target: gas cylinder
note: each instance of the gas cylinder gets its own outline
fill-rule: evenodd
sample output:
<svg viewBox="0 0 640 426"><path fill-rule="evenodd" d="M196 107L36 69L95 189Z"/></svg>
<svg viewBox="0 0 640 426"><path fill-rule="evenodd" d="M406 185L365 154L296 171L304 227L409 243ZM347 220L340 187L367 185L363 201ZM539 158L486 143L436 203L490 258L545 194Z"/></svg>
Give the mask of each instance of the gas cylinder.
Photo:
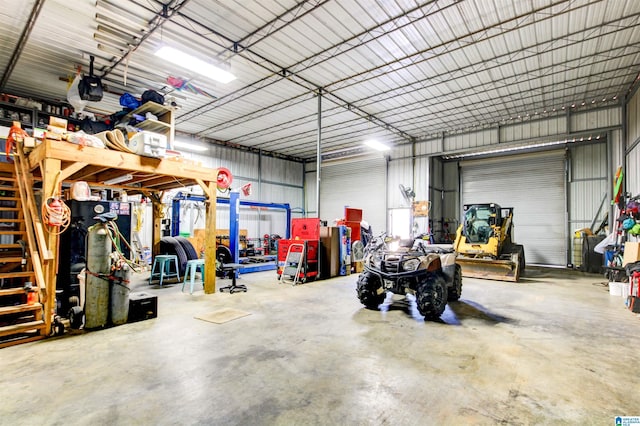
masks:
<svg viewBox="0 0 640 426"><path fill-rule="evenodd" d="M113 277L111 283L111 294L110 311L111 321L113 325L118 325L125 324L128 318L129 304L131 269L128 265L124 264L120 269L116 269L113 273Z"/></svg>
<svg viewBox="0 0 640 426"><path fill-rule="evenodd" d="M86 262L87 270L85 284L86 284L85 293L85 328L88 329L103 327L107 325L109 310L109 284L108 277L110 273L110 265L111 241L103 224L97 224L92 226L88 229L87 240L87 249Z"/></svg>

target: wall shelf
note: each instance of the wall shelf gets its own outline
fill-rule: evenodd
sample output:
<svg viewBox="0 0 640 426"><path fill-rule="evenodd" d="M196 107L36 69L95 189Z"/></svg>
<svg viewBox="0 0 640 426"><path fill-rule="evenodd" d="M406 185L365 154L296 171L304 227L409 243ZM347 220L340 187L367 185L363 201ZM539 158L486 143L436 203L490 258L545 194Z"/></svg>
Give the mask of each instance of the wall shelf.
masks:
<svg viewBox="0 0 640 426"><path fill-rule="evenodd" d="M138 122L133 126L139 128L139 129L166 135L169 146L173 148L173 143L175 134L174 127L174 112L172 108L161 105L154 102L147 102L124 116L121 120L122 123L128 123L133 119L135 115L140 116L146 116L147 113L150 113L157 117L157 120L148 119Z"/></svg>

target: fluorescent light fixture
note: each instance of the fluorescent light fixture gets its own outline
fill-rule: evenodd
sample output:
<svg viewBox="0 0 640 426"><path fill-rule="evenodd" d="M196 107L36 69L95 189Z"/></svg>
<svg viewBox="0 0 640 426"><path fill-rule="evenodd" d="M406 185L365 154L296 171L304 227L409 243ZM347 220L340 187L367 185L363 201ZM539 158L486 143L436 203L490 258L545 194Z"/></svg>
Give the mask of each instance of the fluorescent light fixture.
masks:
<svg viewBox="0 0 640 426"><path fill-rule="evenodd" d="M176 148L181 148L188 151L199 152L203 152L208 150L208 147L206 146L199 145L195 145L191 143L177 140L176 139L172 145Z"/></svg>
<svg viewBox="0 0 640 426"><path fill-rule="evenodd" d="M224 84L228 83L236 79L234 75L212 64L208 63L189 54L169 46L165 45L155 52L155 55L165 60L185 68L196 72L207 77Z"/></svg>
<svg viewBox="0 0 640 426"><path fill-rule="evenodd" d="M595 137L591 134L587 134L586 136L567 138L563 140L555 140L530 144L522 144L493 149L489 149L473 152L467 152L445 155L441 156L444 160L463 159L482 156L491 156L494 154L503 154L523 152L553 146L579 142L590 141L594 139L598 140L602 137L598 133Z"/></svg>
<svg viewBox="0 0 640 426"><path fill-rule="evenodd" d="M391 149L390 147L382 143L375 140L368 140L364 142L365 144L366 145L379 151L387 151Z"/></svg>
<svg viewBox="0 0 640 426"><path fill-rule="evenodd" d="M121 176L120 176L104 181L105 186L106 185L114 185L132 180L134 175L130 174L126 174Z"/></svg>

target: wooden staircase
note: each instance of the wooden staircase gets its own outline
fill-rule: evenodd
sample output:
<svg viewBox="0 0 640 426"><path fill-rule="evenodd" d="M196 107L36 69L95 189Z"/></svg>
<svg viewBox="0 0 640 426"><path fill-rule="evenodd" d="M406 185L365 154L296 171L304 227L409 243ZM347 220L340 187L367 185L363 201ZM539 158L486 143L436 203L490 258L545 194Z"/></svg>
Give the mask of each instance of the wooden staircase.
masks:
<svg viewBox="0 0 640 426"><path fill-rule="evenodd" d="M43 312L44 305L38 301L43 300L43 276L34 269L35 234L31 223L27 223L25 215L29 216L22 195L24 191L32 193L33 189L20 188L20 179L19 164L0 163L0 348L16 344L37 340L46 337L47 322ZM28 301L26 286L30 286L37 294L36 301ZM39 261L35 268L41 268Z"/></svg>

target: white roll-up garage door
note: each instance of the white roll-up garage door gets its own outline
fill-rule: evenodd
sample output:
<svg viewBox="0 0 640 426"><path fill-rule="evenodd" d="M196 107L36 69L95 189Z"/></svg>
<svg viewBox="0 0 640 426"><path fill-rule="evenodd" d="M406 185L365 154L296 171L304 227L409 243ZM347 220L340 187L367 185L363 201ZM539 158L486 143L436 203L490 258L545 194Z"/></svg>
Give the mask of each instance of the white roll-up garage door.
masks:
<svg viewBox="0 0 640 426"><path fill-rule="evenodd" d="M363 217L372 227L375 234L386 230L386 208L385 204L386 184L386 161L383 157L357 162L347 162L322 166L320 190L320 209L321 219L328 221L331 227L333 219L344 219L344 207L351 207L363 210Z"/></svg>
<svg viewBox="0 0 640 426"><path fill-rule="evenodd" d="M563 150L549 152L461 162L461 191L463 204L484 203L496 203L503 207L514 207L514 241L525 246L526 263L562 266L566 264L565 169L565 158Z"/></svg>

